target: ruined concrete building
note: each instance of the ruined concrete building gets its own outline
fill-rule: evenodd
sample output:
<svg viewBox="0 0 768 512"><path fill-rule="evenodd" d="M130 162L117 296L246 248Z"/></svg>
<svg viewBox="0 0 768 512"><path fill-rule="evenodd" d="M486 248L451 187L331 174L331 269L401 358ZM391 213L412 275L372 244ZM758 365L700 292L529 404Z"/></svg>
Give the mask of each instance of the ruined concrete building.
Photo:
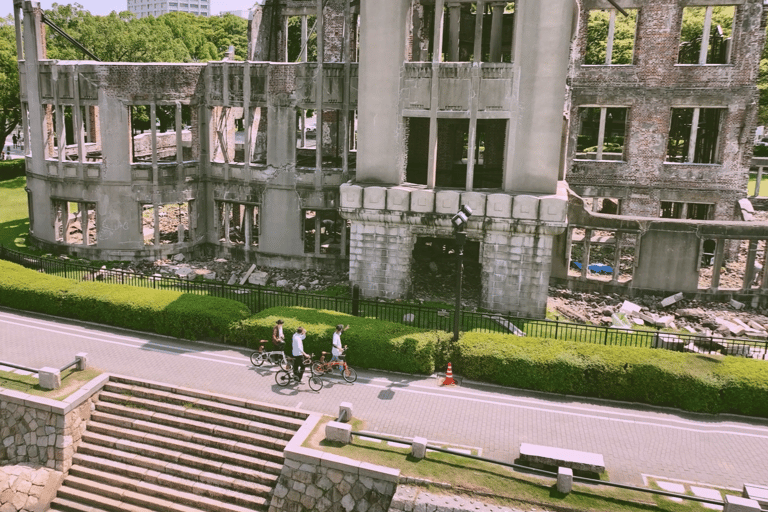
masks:
<svg viewBox="0 0 768 512"><path fill-rule="evenodd" d="M256 6L250 28L249 60L185 64L138 64L46 60L39 3L14 0L27 152L31 238L40 246L100 260L159 258L178 253L239 258L265 265L299 268L348 268L350 279L368 297L400 298L409 295L416 252L451 250L453 241L452 217L463 204L473 208L467 230L469 252L481 269L483 308L540 317L544 313L550 277L587 281L593 234L605 231L613 249L591 251L616 262L607 281L620 286L625 252L633 251L634 286L664 290L673 285L695 290L705 237L716 263L734 236L754 240L753 268L767 231L752 225L749 237L735 232L746 184L756 113L756 75L765 32L765 8L761 1L618 0L627 17L605 0L492 1L438 0L270 0ZM657 257L670 257L669 249L682 250L670 272L681 275L672 284L649 273ZM701 18L701 36L680 41ZM587 212L568 185L592 205ZM654 235L658 230L675 241L670 245Z"/></svg>

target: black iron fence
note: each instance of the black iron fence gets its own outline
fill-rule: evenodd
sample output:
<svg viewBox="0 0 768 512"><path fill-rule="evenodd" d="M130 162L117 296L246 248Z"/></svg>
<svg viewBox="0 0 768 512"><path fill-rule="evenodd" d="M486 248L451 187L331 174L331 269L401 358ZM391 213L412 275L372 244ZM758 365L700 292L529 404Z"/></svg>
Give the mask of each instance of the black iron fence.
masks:
<svg viewBox="0 0 768 512"><path fill-rule="evenodd" d="M0 246L0 258L49 274L79 280L93 280L108 283L178 291L228 298L242 302L254 313L273 307L302 307L328 310L411 325L421 328L448 332L452 331L454 311L420 304L392 301L360 299L356 294L351 298L282 290L256 285L233 285L197 279L191 281L176 276L142 275L120 269L97 268L88 264L64 259L47 258L26 254ZM487 332L508 333L561 340L610 345L662 348L680 351L704 353L720 353L768 360L768 340L705 336L701 334L666 333L655 329L620 329L612 327L579 324L463 310L460 320L463 332Z"/></svg>

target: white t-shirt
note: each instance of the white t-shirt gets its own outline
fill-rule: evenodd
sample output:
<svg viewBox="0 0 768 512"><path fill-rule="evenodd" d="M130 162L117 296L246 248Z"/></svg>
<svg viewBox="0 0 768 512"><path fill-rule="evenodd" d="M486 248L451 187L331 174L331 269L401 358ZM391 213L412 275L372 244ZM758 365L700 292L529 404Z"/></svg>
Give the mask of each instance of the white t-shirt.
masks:
<svg viewBox="0 0 768 512"><path fill-rule="evenodd" d="M340 332L334 332L333 337L332 346L333 344L332 353L333 356L341 356L343 349L340 338Z"/></svg>
<svg viewBox="0 0 768 512"><path fill-rule="evenodd" d="M304 352L303 347L303 339L307 336L304 334L295 333L292 338L292 348L293 356L296 357L302 356Z"/></svg>
<svg viewBox="0 0 768 512"><path fill-rule="evenodd" d="M284 335L282 325L278 325L278 337L280 338L284 338Z"/></svg>

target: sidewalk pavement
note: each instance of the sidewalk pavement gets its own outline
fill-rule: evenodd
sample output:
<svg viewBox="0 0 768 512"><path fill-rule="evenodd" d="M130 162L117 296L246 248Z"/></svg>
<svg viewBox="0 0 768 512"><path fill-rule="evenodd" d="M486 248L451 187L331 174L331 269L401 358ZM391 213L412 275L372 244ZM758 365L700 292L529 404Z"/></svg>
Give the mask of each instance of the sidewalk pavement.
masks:
<svg viewBox="0 0 768 512"><path fill-rule="evenodd" d="M467 382L457 387L440 387L438 378L358 370L359 380L351 385L336 377L324 377L325 387L318 393L312 392L305 383L280 389L274 382L274 368L267 364L256 369L249 361L250 350L214 344L199 343L61 320L0 308L0 360L33 367L62 366L74 359L74 353L88 352L89 364L109 372L242 397L337 416L340 402L352 402L354 417L364 422L363 430L401 437L424 437L433 442L478 448L484 456L512 463L518 456L521 442L603 454L610 480L642 486L646 478L740 489L744 482L768 484L768 420L686 413L670 409L517 390Z"/></svg>

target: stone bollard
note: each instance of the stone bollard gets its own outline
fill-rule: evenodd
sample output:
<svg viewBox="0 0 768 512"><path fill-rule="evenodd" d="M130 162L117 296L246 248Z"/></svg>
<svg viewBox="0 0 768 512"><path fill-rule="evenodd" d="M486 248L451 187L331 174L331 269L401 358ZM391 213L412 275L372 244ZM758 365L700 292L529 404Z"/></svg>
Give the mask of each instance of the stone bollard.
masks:
<svg viewBox="0 0 768 512"><path fill-rule="evenodd" d="M761 508L759 504L756 500L730 495L726 495L724 501L724 512L760 512Z"/></svg>
<svg viewBox="0 0 768 512"><path fill-rule="evenodd" d="M83 371L87 369L87 353L78 353L75 357L77 362L76 366L76 370L79 371Z"/></svg>
<svg viewBox="0 0 768 512"><path fill-rule="evenodd" d="M348 445L351 441L351 425L335 421L331 421L326 425L325 436L325 440L340 442Z"/></svg>
<svg viewBox="0 0 768 512"><path fill-rule="evenodd" d="M348 423L352 418L352 404L348 402L342 402L339 407L339 412L338 421Z"/></svg>
<svg viewBox="0 0 768 512"><path fill-rule="evenodd" d="M569 494L571 492L573 483L573 472L571 468L559 467L558 470L557 484L557 488L558 492L565 494Z"/></svg>
<svg viewBox="0 0 768 512"><path fill-rule="evenodd" d="M412 444L412 456L418 459L423 459L426 455L426 451L427 439L422 437L414 437Z"/></svg>
<svg viewBox="0 0 768 512"><path fill-rule="evenodd" d="M38 373L39 381L39 385L44 389L48 390L52 390L59 389L61 385L61 378L59 369L49 367L45 367L40 369Z"/></svg>

